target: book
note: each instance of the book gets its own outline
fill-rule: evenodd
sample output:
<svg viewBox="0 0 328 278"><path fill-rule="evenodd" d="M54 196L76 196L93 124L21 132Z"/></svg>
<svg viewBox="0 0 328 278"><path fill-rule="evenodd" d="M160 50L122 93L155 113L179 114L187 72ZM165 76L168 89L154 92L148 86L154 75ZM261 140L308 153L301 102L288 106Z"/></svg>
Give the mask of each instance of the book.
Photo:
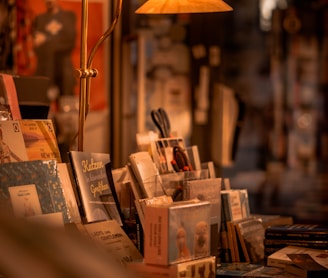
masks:
<svg viewBox="0 0 328 278"><path fill-rule="evenodd" d="M328 226L321 224L303 224L295 223L288 225L272 226L268 227L265 231L265 238L270 239L274 238L285 239L309 240L328 240Z"/></svg>
<svg viewBox="0 0 328 278"><path fill-rule="evenodd" d="M21 129L23 134L27 155L29 160L55 160L59 163L62 162L54 127L53 123L51 119L37 120L32 119L30 120L20 120Z"/></svg>
<svg viewBox="0 0 328 278"><path fill-rule="evenodd" d="M148 198L156 196L165 195L161 183L161 178L159 172L150 155L148 152L138 152L130 155L129 160L134 174L139 185L142 193L142 198Z"/></svg>
<svg viewBox="0 0 328 278"><path fill-rule="evenodd" d="M121 264L125 266L129 263L137 261L142 261L143 257L142 255L121 227L116 220L107 220L103 221L81 225L78 227L84 228L86 232L93 241L97 244L102 247Z"/></svg>
<svg viewBox="0 0 328 278"><path fill-rule="evenodd" d="M240 263L220 263L217 268L217 278L238 278L242 277L255 278L265 277L288 278L294 278L298 276L289 273L281 268L276 267L266 266L262 264Z"/></svg>
<svg viewBox="0 0 328 278"><path fill-rule="evenodd" d="M145 263L161 265L167 265L209 256L210 254L210 203L206 201L195 200L173 202L172 204L152 205L146 206L145 211L145 231L144 259Z"/></svg>
<svg viewBox="0 0 328 278"><path fill-rule="evenodd" d="M5 121L0 121L0 163L14 162L23 161L27 161L28 159L23 134L20 126L19 121L11 120Z"/></svg>
<svg viewBox="0 0 328 278"><path fill-rule="evenodd" d="M267 264L268 266L272 266L284 268L289 264L292 264L293 262L289 256L287 255L292 254L307 254L312 257L313 260L322 266L326 268L328 268L328 250L323 250L303 247L295 246L287 246L283 248L272 254L268 256L267 260Z"/></svg>
<svg viewBox="0 0 328 278"><path fill-rule="evenodd" d="M107 175L105 165L110 162L110 155L106 153L85 152L79 151L69 151L69 157L77 187L77 193L81 203L81 213L83 223L87 223L99 221L112 220L116 220L121 225L123 225L120 213L117 208L117 205L114 199Z"/></svg>
<svg viewBox="0 0 328 278"><path fill-rule="evenodd" d="M236 232L243 247L242 250L248 250L244 255L252 263L263 263L264 259L264 234L265 230L261 222L258 218L254 217L250 217L234 221L233 220L234 227L235 225Z"/></svg>
<svg viewBox="0 0 328 278"><path fill-rule="evenodd" d="M236 263L222 263L218 264L216 273L217 277L223 277L221 278L228 277L232 278L235 277L242 277L251 271L255 269L259 269L264 265L258 264L254 264L248 263L242 262L244 263L238 262L239 263L234 262Z"/></svg>
<svg viewBox="0 0 328 278"><path fill-rule="evenodd" d="M201 165L201 169L203 170L207 170L208 172L208 177L211 178L215 178L217 177L214 163L213 161L208 161L206 162L202 162Z"/></svg>
<svg viewBox="0 0 328 278"><path fill-rule="evenodd" d="M208 170L195 170L191 171L188 171L178 172L163 174L161 176L162 187L166 195L171 196L174 201L180 201L184 199L184 191L183 189L188 181L208 179L209 178L208 174Z"/></svg>
<svg viewBox="0 0 328 278"><path fill-rule="evenodd" d="M1 111L0 121L13 120L19 120L21 119L21 115L18 100L15 83L14 84L13 76L11 75L0 73L0 113Z"/></svg>
<svg viewBox="0 0 328 278"><path fill-rule="evenodd" d="M242 218L246 218L250 216L251 215L250 210L249 201L248 190L246 189L239 189L240 199L241 208Z"/></svg>
<svg viewBox="0 0 328 278"><path fill-rule="evenodd" d="M328 240L322 240L324 241L318 240L319 241L313 240L305 240L299 239L301 240L287 239L269 239L265 238L264 240L264 244L265 248L270 248L276 251L282 248L290 245L291 246L297 246L324 250L328 248Z"/></svg>
<svg viewBox="0 0 328 278"><path fill-rule="evenodd" d="M65 223L71 223L71 218L63 192L58 174L57 164L55 160L43 161L45 160L36 160L32 161L26 161L0 164L0 187L1 191L0 198L0 208L17 217L27 217L35 215L55 213L60 212Z"/></svg>
<svg viewBox="0 0 328 278"><path fill-rule="evenodd" d="M292 216L288 216L273 214L251 214L251 215L256 217L261 220L262 224L266 230L267 227L273 226L288 225L294 224L294 221Z"/></svg>
<svg viewBox="0 0 328 278"><path fill-rule="evenodd" d="M232 189L228 190L221 190L221 198L222 206L224 207L225 217L225 221L231 221L238 220L243 218L242 208L241 206L240 191L237 189Z"/></svg>
<svg viewBox="0 0 328 278"><path fill-rule="evenodd" d="M328 276L328 268L323 267L323 266L318 263L308 254L287 254L287 255L291 260L293 264L287 264L285 268L283 269L289 273L291 273L297 275L301 277L308 278L312 277L319 278L323 278Z"/></svg>
<svg viewBox="0 0 328 278"><path fill-rule="evenodd" d="M133 262L128 264L128 268L135 273L137 278L152 278L156 277L169 278L197 277L207 277L212 278L216 277L216 256L210 256L208 257L202 258L170 265L166 266L145 264L144 262Z"/></svg>
<svg viewBox="0 0 328 278"><path fill-rule="evenodd" d="M196 198L203 201L209 201L211 209L211 233L210 231L211 239L211 249L210 254L214 256L217 255L217 247L219 243L219 235L221 223L221 194L220 196L221 188L221 178L213 178L209 179L203 179L191 180L186 182L184 188L184 199L188 200Z"/></svg>
<svg viewBox="0 0 328 278"><path fill-rule="evenodd" d="M112 195L113 198L116 206L116 209L118 212L120 219L119 223L122 223L123 227L124 225L124 219L123 212L122 212L120 204L117 193L112 172L112 164L113 163L109 162L105 164L105 166L106 174Z"/></svg>
<svg viewBox="0 0 328 278"><path fill-rule="evenodd" d="M201 162L200 159L199 150L197 145L192 145L194 146L187 146L185 147L187 155L192 166L192 169L195 170L201 170L202 168Z"/></svg>
<svg viewBox="0 0 328 278"><path fill-rule="evenodd" d="M234 224L230 221L227 221L227 230L228 242L231 253L232 262L240 262L239 249L236 232Z"/></svg>
<svg viewBox="0 0 328 278"><path fill-rule="evenodd" d="M229 246L228 232L227 221L225 221L225 208L222 204L221 209L221 225L219 237L220 237L220 245L218 248L218 258L219 256L221 262L226 263L230 263L232 262L231 245Z"/></svg>
<svg viewBox="0 0 328 278"><path fill-rule="evenodd" d="M236 223L231 222L234 228L236 236L236 240L240 254L240 262L243 262L250 263L250 259L249 252L246 245L245 239L242 234L240 229L234 224Z"/></svg>
<svg viewBox="0 0 328 278"><path fill-rule="evenodd" d="M130 193L130 189L127 185L130 181L130 177L129 172L126 166L118 168L112 169L113 183L114 181L115 190L122 210L126 209L130 209L131 201Z"/></svg>
<svg viewBox="0 0 328 278"><path fill-rule="evenodd" d="M81 220L82 221L80 212L81 204L79 198L77 198L76 185L73 173L71 167L69 163L65 163L61 162L63 163L57 163L58 174L61 184L61 186L63 190L63 194L65 198L68 210L69 210L71 218L72 223L81 223Z"/></svg>

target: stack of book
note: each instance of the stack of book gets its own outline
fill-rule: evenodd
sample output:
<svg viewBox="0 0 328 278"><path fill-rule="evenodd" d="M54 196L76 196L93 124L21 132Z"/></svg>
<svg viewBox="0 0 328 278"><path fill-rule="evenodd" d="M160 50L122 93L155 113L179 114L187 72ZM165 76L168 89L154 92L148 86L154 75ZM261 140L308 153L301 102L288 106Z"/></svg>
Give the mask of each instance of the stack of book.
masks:
<svg viewBox="0 0 328 278"><path fill-rule="evenodd" d="M221 210L221 226L220 237L221 241L219 257L221 262L228 263L234 263L243 262L256 264L265 262L265 248L264 244L265 234L265 228L281 224L293 224L293 217L277 215L270 215L252 214L250 209L247 189L234 189L226 188L225 190L221 190L221 201L222 205Z"/></svg>
<svg viewBox="0 0 328 278"><path fill-rule="evenodd" d="M251 215L249 205L247 189L226 189L221 191L221 200L222 204L221 213L221 228L220 237L221 241L220 258L221 262L230 263L243 262L260 263L263 259L263 249L264 229L261 220L257 217Z"/></svg>
<svg viewBox="0 0 328 278"><path fill-rule="evenodd" d="M265 231L265 238L264 242L265 248L265 253L266 257L286 246L294 246L310 248L319 249L323 250L328 249L328 226L320 224L321 225L313 224L300 224L294 223L294 224L274 226L267 227Z"/></svg>

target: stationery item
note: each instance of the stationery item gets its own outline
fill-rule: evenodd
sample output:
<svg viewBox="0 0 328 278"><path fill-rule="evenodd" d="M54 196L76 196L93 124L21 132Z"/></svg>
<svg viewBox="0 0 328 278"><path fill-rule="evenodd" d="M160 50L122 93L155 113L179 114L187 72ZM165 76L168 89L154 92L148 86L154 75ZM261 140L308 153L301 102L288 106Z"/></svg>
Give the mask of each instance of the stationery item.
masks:
<svg viewBox="0 0 328 278"><path fill-rule="evenodd" d="M173 147L173 158L174 158L171 163L172 163L173 169L177 172L185 171L189 171L193 170L192 166L183 148L182 147L177 145Z"/></svg>
<svg viewBox="0 0 328 278"><path fill-rule="evenodd" d="M170 137L170 129L171 127L170 122L168 116L166 112L163 108L159 108L158 110L152 110L151 113L152 120L159 130L162 138L166 138Z"/></svg>

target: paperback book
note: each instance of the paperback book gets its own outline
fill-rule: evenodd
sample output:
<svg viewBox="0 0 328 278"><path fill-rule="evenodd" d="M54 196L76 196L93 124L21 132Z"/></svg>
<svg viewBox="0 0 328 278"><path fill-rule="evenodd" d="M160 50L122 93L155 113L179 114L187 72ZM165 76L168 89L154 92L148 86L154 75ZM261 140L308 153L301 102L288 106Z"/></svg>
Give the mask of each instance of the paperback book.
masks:
<svg viewBox="0 0 328 278"><path fill-rule="evenodd" d="M293 264L290 264L286 265L285 270L290 273L295 274L301 277L308 278L326 278L328 275L328 268L324 267L318 263L308 254L287 254L287 256L291 259L292 263Z"/></svg>
<svg viewBox="0 0 328 278"><path fill-rule="evenodd" d="M59 163L62 162L60 152L58 146L56 135L52 120L47 119L45 120L21 120L20 123L24 139L27 154L29 160L55 160Z"/></svg>
<svg viewBox="0 0 328 278"><path fill-rule="evenodd" d="M109 220L116 220L121 225L123 225L120 213L117 207L108 179L105 165L110 163L110 155L105 153L84 152L76 151L69 151L69 158L71 162L73 173L76 181L78 198L80 199L81 207L82 221L86 223Z"/></svg>
<svg viewBox="0 0 328 278"><path fill-rule="evenodd" d="M294 246L287 246L268 256L267 261L267 265L270 266L274 266L284 268L288 265L293 263L293 262L290 257L290 254L308 254L315 262L328 269L328 250L324 250L309 248Z"/></svg>
<svg viewBox="0 0 328 278"><path fill-rule="evenodd" d="M20 121L9 120L5 121L0 121L0 163L14 162L23 161L27 161L28 159L23 134L19 122Z"/></svg>
<svg viewBox="0 0 328 278"><path fill-rule="evenodd" d="M117 260L117 262L125 266L129 263L133 262L142 261L143 257L135 245L130 239L118 223L114 220L108 220L99 222L86 224L83 227L94 242L105 249L111 256Z"/></svg>
<svg viewBox="0 0 328 278"><path fill-rule="evenodd" d="M70 223L71 219L58 175L57 163L53 160L47 161L36 160L32 161L28 161L0 164L0 187L1 191L0 198L0 204L1 208L18 217L26 217L35 215L46 214L61 212L65 223Z"/></svg>

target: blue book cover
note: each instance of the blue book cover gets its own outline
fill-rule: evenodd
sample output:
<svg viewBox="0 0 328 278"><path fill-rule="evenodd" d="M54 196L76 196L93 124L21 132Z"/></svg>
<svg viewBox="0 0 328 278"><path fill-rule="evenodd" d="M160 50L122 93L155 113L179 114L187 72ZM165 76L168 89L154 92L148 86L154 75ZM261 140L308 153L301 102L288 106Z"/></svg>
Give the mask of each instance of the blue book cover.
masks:
<svg viewBox="0 0 328 278"><path fill-rule="evenodd" d="M18 202L17 199L18 195L25 194L29 197L33 195L32 191L26 187L28 185L36 189L36 198L32 198L31 200L38 199L42 214L46 214L58 212L62 212L65 224L70 222L70 218L57 170L57 164L55 160L42 161L40 160L34 160L32 161L28 161L0 164L0 197L1 207L13 212L14 204ZM16 189L16 196L11 195L10 190L15 187ZM18 191L20 187L22 190Z"/></svg>

